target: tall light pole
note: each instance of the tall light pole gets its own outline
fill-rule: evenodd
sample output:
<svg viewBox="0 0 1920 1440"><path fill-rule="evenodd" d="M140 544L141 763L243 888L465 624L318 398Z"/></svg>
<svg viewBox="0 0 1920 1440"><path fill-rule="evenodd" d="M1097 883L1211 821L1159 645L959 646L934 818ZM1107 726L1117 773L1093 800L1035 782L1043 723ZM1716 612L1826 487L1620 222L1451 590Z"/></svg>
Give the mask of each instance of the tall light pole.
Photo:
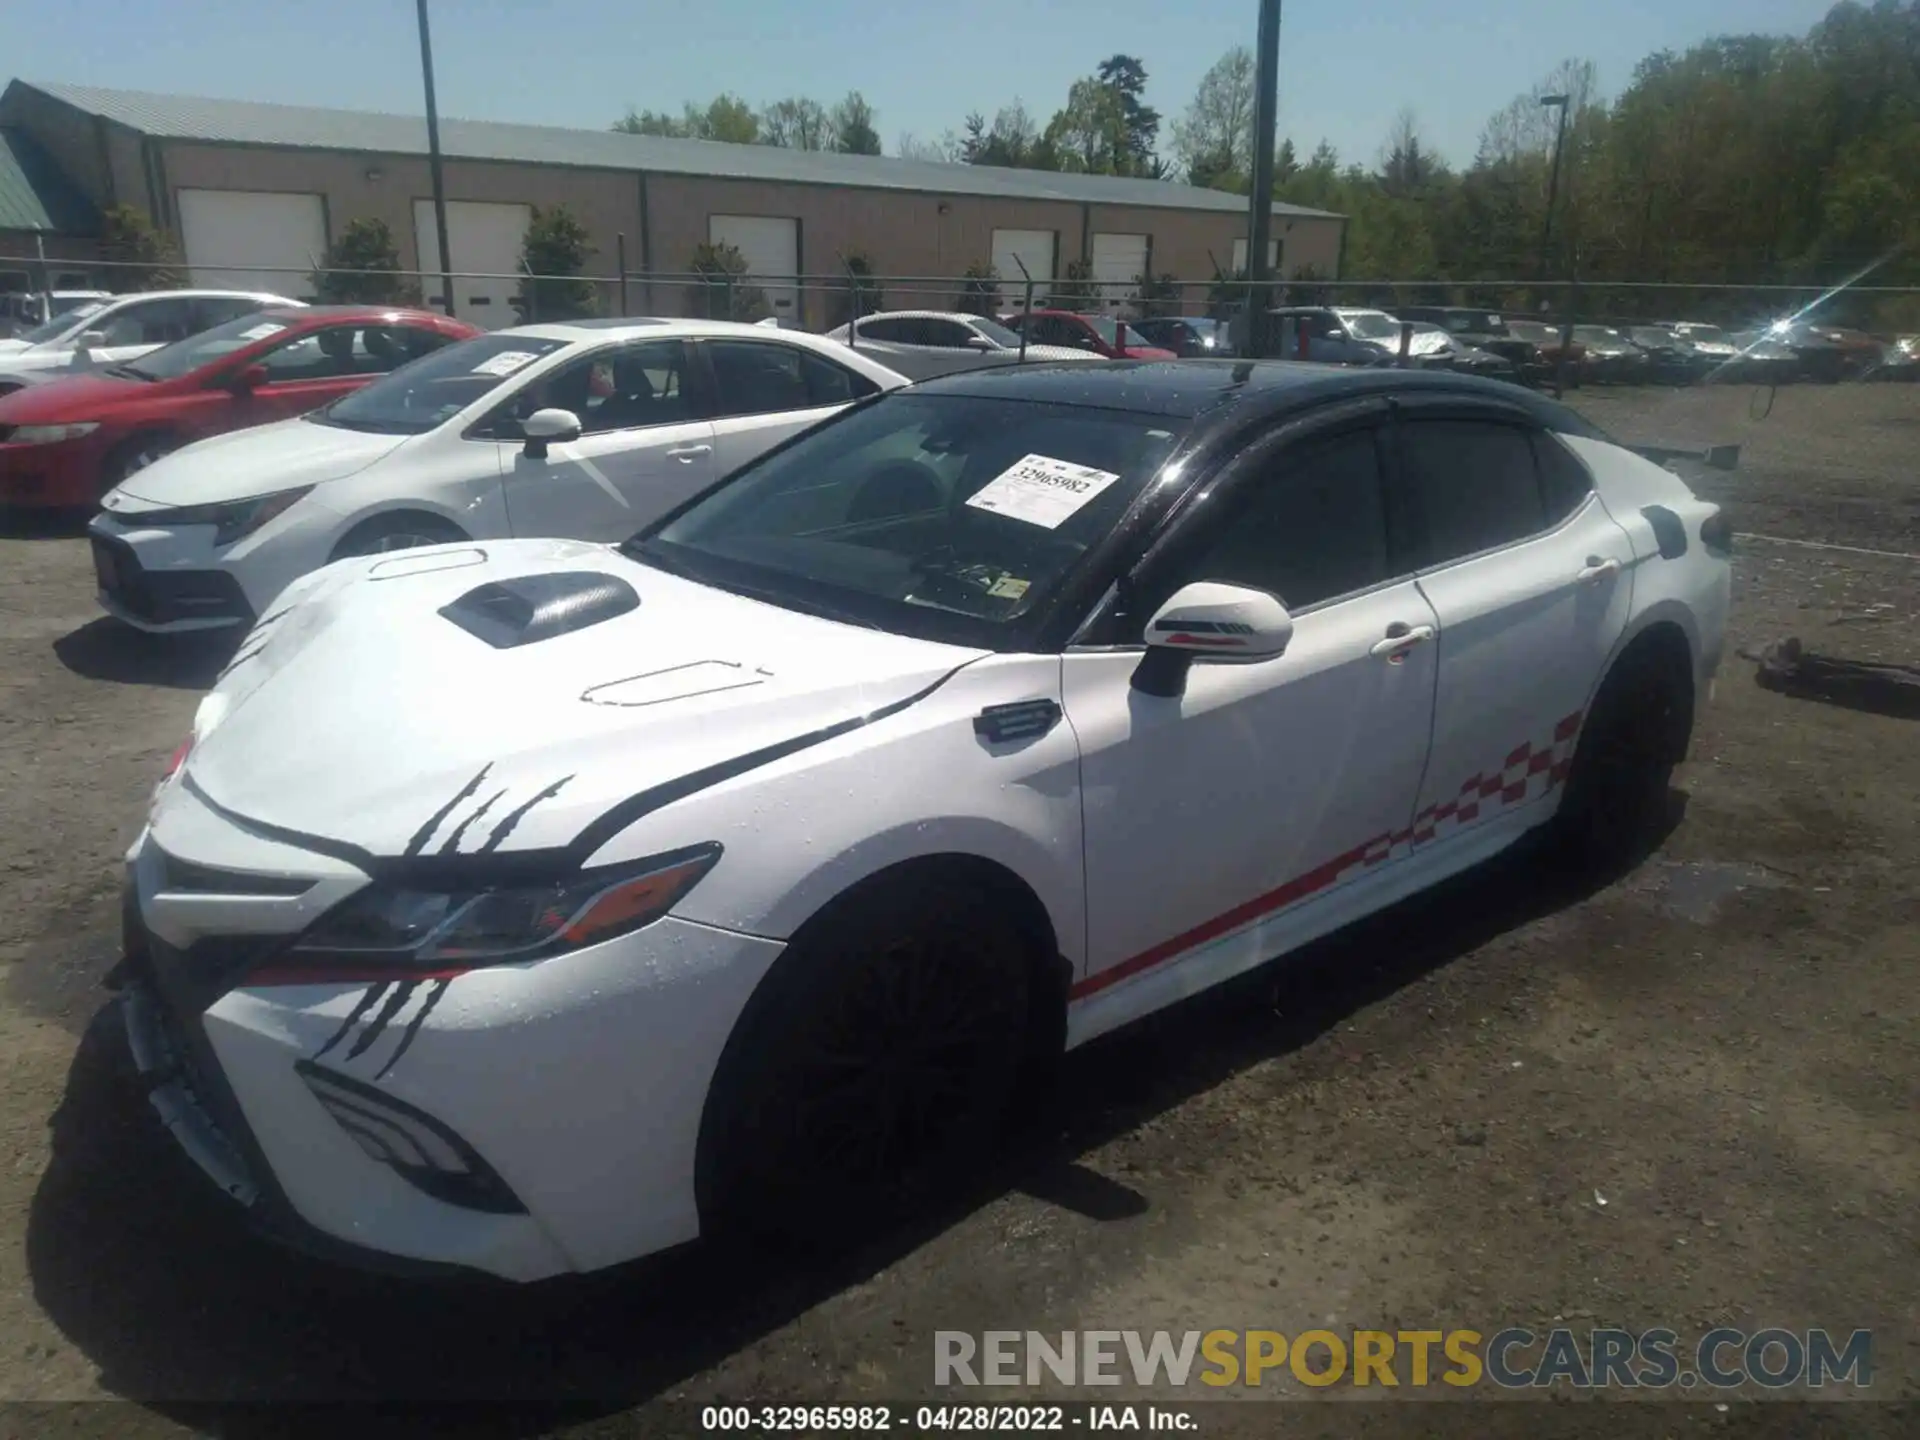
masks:
<svg viewBox="0 0 1920 1440"><path fill-rule="evenodd" d="M1550 171L1550 178L1542 240L1539 268L1542 280L1548 277L1550 248L1562 153L1570 97L1565 94L1542 96L1537 103L1543 108L1556 107L1559 113Z"/></svg>
<svg viewBox="0 0 1920 1440"><path fill-rule="evenodd" d="M1264 314L1255 314L1256 304L1264 300L1269 273L1268 252L1271 232L1275 150L1274 137L1277 126L1277 71L1281 0L1260 0L1256 55L1253 167L1251 182L1248 252L1247 335L1249 346L1256 357L1263 353L1266 327Z"/></svg>
<svg viewBox="0 0 1920 1440"><path fill-rule="evenodd" d="M450 318L455 315L450 257L450 250L429 25L427 0L417 0L417 10L429 148L430 177L438 243L438 251L443 311Z"/></svg>

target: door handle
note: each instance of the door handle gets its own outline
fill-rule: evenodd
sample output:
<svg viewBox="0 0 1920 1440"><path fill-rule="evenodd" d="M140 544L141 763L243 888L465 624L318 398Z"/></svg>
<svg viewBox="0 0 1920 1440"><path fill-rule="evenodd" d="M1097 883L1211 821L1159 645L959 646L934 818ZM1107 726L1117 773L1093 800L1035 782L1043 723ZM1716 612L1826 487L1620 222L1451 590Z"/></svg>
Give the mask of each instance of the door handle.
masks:
<svg viewBox="0 0 1920 1440"><path fill-rule="evenodd" d="M1387 636L1370 647L1370 654L1376 657L1386 657L1397 663L1411 647L1432 639L1435 633L1433 627L1428 625L1409 627L1400 622L1390 627Z"/></svg>
<svg viewBox="0 0 1920 1440"><path fill-rule="evenodd" d="M670 448L664 452L668 457L676 459L685 463L712 454L712 445L701 443Z"/></svg>
<svg viewBox="0 0 1920 1440"><path fill-rule="evenodd" d="M1588 556L1585 567L1578 572L1577 578L1581 583L1594 584L1617 573L1622 569L1621 562L1616 558L1602 558L1598 556Z"/></svg>

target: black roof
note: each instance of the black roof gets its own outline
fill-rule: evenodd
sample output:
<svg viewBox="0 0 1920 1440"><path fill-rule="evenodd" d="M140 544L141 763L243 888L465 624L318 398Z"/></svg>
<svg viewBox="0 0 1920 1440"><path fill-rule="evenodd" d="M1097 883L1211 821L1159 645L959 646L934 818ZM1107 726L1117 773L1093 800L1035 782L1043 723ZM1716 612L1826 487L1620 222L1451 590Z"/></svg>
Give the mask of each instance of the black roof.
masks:
<svg viewBox="0 0 1920 1440"><path fill-rule="evenodd" d="M1538 393L1510 383L1452 372L1389 368L1353 368L1279 360L1190 359L1174 361L1111 362L1106 364L1032 363L974 370L930 380L913 387L913 393L963 395L1114 409L1190 420L1251 406L1255 414L1274 417L1329 402L1396 393L1453 394L1497 400L1525 410L1543 426L1566 433L1597 436L1599 432L1574 411Z"/></svg>

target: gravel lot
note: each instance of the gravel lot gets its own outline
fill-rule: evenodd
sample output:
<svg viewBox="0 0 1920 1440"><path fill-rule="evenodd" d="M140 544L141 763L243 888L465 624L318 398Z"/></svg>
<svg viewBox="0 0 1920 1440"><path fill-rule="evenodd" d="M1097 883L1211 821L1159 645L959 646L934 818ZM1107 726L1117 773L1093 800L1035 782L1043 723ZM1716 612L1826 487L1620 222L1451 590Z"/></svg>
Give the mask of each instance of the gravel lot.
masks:
<svg viewBox="0 0 1920 1440"><path fill-rule="evenodd" d="M446 1428L502 1434L697 1429L685 1402L910 1399L928 1394L934 1329L1476 1328L1624 1325L1873 1328L1876 1399L1920 1401L1920 747L1914 722L1760 691L1748 663L1729 656L1659 855L1621 882L1592 894L1526 860L1506 860L1327 942L1279 976L1231 989L1076 1056L1035 1131L950 1214L829 1267L690 1253L603 1280L508 1292L489 1287L412 1288L314 1266L254 1244L152 1127L128 1080L97 982L115 957L117 860L217 658L207 651L155 651L95 619L87 554L73 529L13 526L0 541L0 1206L0 1398L20 1403L125 1398L141 1405L0 1409L8 1431L284 1433L297 1422L284 1410L207 1410L208 1402L486 1399ZM1880 386L1783 390L1763 419L1764 391L1586 392L1578 404L1623 440L1744 445L1741 469L1698 481L1757 536L1920 553L1920 389ZM1736 1394L1714 1404L1210 1405L1202 1432L1404 1435L1920 1434L1920 1412L1885 1402L1794 1406ZM1821 653L1920 662L1920 563L1755 538L1738 559L1733 645L1750 649L1793 633Z"/></svg>

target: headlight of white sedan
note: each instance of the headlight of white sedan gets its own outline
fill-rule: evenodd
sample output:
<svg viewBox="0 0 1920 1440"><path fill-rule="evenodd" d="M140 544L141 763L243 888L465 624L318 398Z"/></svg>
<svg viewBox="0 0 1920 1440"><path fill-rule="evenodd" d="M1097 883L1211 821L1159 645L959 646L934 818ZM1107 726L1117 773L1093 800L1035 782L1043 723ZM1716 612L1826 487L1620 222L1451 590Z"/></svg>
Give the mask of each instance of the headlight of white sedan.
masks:
<svg viewBox="0 0 1920 1440"><path fill-rule="evenodd" d="M207 525L216 526L215 545L223 548L259 529L310 493L313 487L306 486L238 500L152 511L127 519L129 523L167 528Z"/></svg>
<svg viewBox="0 0 1920 1440"><path fill-rule="evenodd" d="M58 443L81 438L100 428L97 422L19 426L13 430L10 438L14 443L29 445Z"/></svg>
<svg viewBox="0 0 1920 1440"><path fill-rule="evenodd" d="M374 883L328 913L299 937L276 972L312 970L317 978L430 979L442 978L489 965L520 963L564 953L628 933L659 919L704 877L722 854L719 844L707 844L626 864L579 872L550 882L462 891L417 889Z"/></svg>

